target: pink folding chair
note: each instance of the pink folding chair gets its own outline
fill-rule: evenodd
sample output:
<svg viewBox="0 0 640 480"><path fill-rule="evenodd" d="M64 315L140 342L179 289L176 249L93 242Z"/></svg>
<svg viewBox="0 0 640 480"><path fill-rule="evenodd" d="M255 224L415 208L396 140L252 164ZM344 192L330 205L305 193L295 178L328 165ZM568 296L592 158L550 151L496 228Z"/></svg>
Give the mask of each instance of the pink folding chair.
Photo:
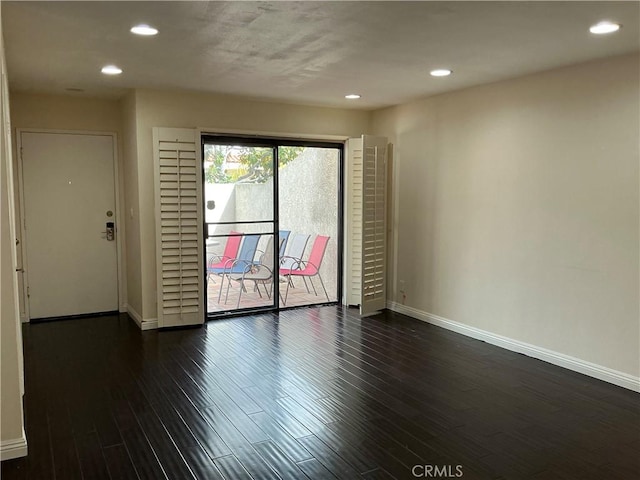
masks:
<svg viewBox="0 0 640 480"><path fill-rule="evenodd" d="M222 255L214 255L209 257L207 267L207 285L211 275L218 275L224 272L225 267L229 261L236 258L239 250L243 235L241 232L231 231L229 236L225 245L224 251Z"/></svg>
<svg viewBox="0 0 640 480"><path fill-rule="evenodd" d="M325 287L320 274L320 269L329 239L331 237L319 235L315 238L308 261L298 260L287 268L280 268L280 274L287 277L287 285L283 305L286 305L289 289L292 284L291 277L301 277L304 279L308 278L313 288L315 296L317 292L311 278L317 276L319 279L327 300L330 301Z"/></svg>

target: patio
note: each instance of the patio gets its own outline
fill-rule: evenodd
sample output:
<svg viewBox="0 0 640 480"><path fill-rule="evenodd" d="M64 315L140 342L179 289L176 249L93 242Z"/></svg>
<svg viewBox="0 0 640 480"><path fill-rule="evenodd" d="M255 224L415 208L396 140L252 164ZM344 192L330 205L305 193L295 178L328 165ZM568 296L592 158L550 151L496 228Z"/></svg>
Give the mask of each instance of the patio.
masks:
<svg viewBox="0 0 640 480"><path fill-rule="evenodd" d="M228 292L228 297L225 304L225 296L227 288L227 283L226 278L224 283L223 290L220 302L218 302L219 291L221 284L221 279L216 277L209 282L207 293L207 313L213 313L231 311L235 310L238 303L238 299L240 291L240 282L233 281ZM281 281L279 284L282 297L280 301L280 307L286 307L305 306L327 302L321 287L317 278L313 279L318 295L314 294L313 290L309 284L310 293L308 293L301 279L296 279L293 287L289 288L286 305L282 303L286 288L286 282ZM268 307L273 305L273 299L266 296L263 285L259 286L262 298L255 289L253 282L245 281L246 291L242 293L239 309L250 308ZM267 284L267 291L272 286Z"/></svg>

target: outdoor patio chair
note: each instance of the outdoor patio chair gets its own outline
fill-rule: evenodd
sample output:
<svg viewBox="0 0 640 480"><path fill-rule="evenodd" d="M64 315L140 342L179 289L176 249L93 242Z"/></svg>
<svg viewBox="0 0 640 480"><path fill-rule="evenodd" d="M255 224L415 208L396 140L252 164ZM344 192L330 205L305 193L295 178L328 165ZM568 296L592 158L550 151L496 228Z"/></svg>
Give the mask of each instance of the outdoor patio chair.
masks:
<svg viewBox="0 0 640 480"><path fill-rule="evenodd" d="M310 235L302 234L294 234L290 243L286 255L280 255L280 275L284 275L293 268L300 268L300 261L302 260ZM291 280L289 277L289 282L293 282ZM306 287L306 280L305 285Z"/></svg>
<svg viewBox="0 0 640 480"><path fill-rule="evenodd" d="M242 243L237 258L231 259L226 261L224 266L222 272L218 274L221 278L220 291L219 289L218 304L220 301L225 277L228 277L227 295L231 284L230 275L242 275L245 271L249 270L254 263L254 260L257 248L261 235L259 234L244 234Z"/></svg>
<svg viewBox="0 0 640 480"><path fill-rule="evenodd" d="M317 276L320 282L328 302L330 301L325 287L320 274L320 270L321 266L328 242L330 237L319 235L315 238L308 261L299 260L288 269L284 269L280 268L280 274L285 276L287 280L287 285L283 305L286 305L289 289L292 284L291 279L293 277L309 278L311 284L316 296L317 292L311 278Z"/></svg>
<svg viewBox="0 0 640 480"><path fill-rule="evenodd" d="M279 230L280 245L279 252L279 257L283 257L284 256L289 237L291 232L288 230Z"/></svg>
<svg viewBox="0 0 640 480"><path fill-rule="evenodd" d="M221 274L224 270L226 262L237 257L242 239L242 232L231 231L227 239L224 250L222 255L213 255L208 258L206 284L208 287L208 282L211 276L215 274Z"/></svg>
<svg viewBox="0 0 640 480"><path fill-rule="evenodd" d="M282 255L280 259L280 269L290 270L295 265L299 265L299 262L303 257L310 235L302 234L294 234L289 245L286 255Z"/></svg>
<svg viewBox="0 0 640 480"><path fill-rule="evenodd" d="M271 298L271 292L273 288L274 280L274 260L273 237L270 236L264 253L260 256L260 260L252 265L249 269L244 271L241 275L230 275L230 279L240 282L240 291L236 308L239 308L243 291L247 291L244 286L245 281L254 281L255 290L262 299L259 285L262 284L266 293L268 298ZM267 284L271 285L267 290ZM284 240L280 239L281 244ZM228 301L226 296L225 303ZM228 297L228 288L227 295Z"/></svg>

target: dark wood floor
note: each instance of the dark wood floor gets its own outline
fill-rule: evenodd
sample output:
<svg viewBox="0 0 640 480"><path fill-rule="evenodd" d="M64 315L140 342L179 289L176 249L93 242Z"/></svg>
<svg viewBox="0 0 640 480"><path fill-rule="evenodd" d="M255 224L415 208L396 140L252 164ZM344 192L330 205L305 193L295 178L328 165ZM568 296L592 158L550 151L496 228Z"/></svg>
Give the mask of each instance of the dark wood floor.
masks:
<svg viewBox="0 0 640 480"><path fill-rule="evenodd" d="M632 392L393 313L363 320L339 307L323 307L210 322L202 329L143 333L125 316L81 319L30 325L24 328L26 383L26 425L30 456L2 463L2 480L25 479L277 479L400 479L421 478L453 478L461 473L464 479L640 479L640 396Z"/></svg>

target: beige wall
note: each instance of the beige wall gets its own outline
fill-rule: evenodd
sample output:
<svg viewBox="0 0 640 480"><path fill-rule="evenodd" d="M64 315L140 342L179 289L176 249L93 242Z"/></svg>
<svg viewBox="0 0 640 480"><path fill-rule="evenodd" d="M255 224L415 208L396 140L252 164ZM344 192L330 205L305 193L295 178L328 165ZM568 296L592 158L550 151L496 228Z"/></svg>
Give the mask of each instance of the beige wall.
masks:
<svg viewBox="0 0 640 480"><path fill-rule="evenodd" d="M121 119L119 102L115 100L98 99L67 95L54 95L32 94L17 92L11 92L11 115L13 128L30 128L111 132L121 133Z"/></svg>
<svg viewBox="0 0 640 480"><path fill-rule="evenodd" d="M141 262L140 255L140 220L138 184L136 97L134 92L131 92L120 101L122 133L121 141L123 156L123 180L124 200L123 220L125 224L125 249L127 276L127 301L130 312L142 316Z"/></svg>
<svg viewBox="0 0 640 480"><path fill-rule="evenodd" d="M269 132L284 134L314 135L357 136L368 131L370 116L369 112L256 101L229 96L182 92L165 92L142 90L136 92L138 168L140 209L140 252L131 252L140 256L142 265L142 315L146 321L157 316L156 301L155 236L152 127L182 127L191 128L202 127L227 130Z"/></svg>
<svg viewBox="0 0 640 480"><path fill-rule="evenodd" d="M5 459L26 455L26 441L24 437L24 422L22 402L22 385L24 372L22 357L22 343L18 305L16 268L14 223L11 212L11 197L13 193L13 177L11 173L11 144L6 72L2 32L0 20L0 62L1 66L0 103L0 193L0 293L1 302L0 313L0 459Z"/></svg>
<svg viewBox="0 0 640 480"><path fill-rule="evenodd" d="M473 327L570 356L637 377L640 373L639 277L639 67L637 54L587 63L433 97L373 113L374 133L389 136L394 146L394 237L391 299L402 303L397 283L404 279L407 306Z"/></svg>

